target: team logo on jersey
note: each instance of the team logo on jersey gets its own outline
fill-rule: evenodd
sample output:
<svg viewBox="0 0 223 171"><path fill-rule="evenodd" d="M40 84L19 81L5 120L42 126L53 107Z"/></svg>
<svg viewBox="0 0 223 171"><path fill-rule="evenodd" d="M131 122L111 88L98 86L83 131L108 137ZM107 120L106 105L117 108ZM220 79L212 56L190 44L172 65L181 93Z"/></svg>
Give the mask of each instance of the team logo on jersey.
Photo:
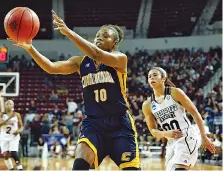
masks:
<svg viewBox="0 0 223 171"><path fill-rule="evenodd" d="M155 103L153 101L152 106L152 110L156 110L157 108Z"/></svg>
<svg viewBox="0 0 223 171"><path fill-rule="evenodd" d="M83 88L87 87L88 86L97 84L102 83L115 83L112 77L111 73L110 73L107 71L99 71L101 72L94 73L90 73L87 75L82 77L82 82Z"/></svg>
<svg viewBox="0 0 223 171"><path fill-rule="evenodd" d="M176 104L172 104L174 105L169 106L154 113L154 115L158 121L159 119L161 123L162 122L166 120L167 119L176 117L175 115L175 111L179 110L178 109L177 105Z"/></svg>
<svg viewBox="0 0 223 171"><path fill-rule="evenodd" d="M166 100L170 100L170 96L168 94L166 98L168 99Z"/></svg>
<svg viewBox="0 0 223 171"><path fill-rule="evenodd" d="M90 63L88 63L84 66L87 67L91 66L90 65Z"/></svg>

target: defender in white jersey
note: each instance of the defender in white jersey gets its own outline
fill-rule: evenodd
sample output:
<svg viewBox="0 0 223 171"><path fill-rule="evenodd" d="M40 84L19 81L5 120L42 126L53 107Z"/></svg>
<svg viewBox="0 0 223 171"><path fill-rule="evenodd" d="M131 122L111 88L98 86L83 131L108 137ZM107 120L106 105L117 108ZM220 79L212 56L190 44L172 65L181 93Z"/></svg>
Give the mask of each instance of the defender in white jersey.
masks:
<svg viewBox="0 0 223 171"><path fill-rule="evenodd" d="M11 154L11 156L15 161L18 170L22 170L23 169L21 163L20 165L20 160L18 156L19 143L20 139L20 133L21 133L23 129L23 125L20 114L14 111L14 102L11 100L7 100L5 103L5 107L6 113L0 114L0 136L1 142L0 140L1 153L3 153L5 159L5 163L8 169L10 170L14 169L13 168L12 162L9 156L9 151Z"/></svg>
<svg viewBox="0 0 223 171"><path fill-rule="evenodd" d="M215 149L213 144L206 135L202 119L200 114L194 105L186 94L180 89L175 87L175 86L167 77L166 71L159 67L153 67L149 72L148 77L148 81L153 90L152 94L144 103L142 108L146 119L147 124L151 133L154 137L161 138L166 137L168 141L166 153L166 162L165 166L167 171L182 170L186 170L190 169L190 167L195 165L198 155L198 149L201 144L201 138L203 143L203 144L210 152L214 153ZM200 132L193 129L190 122L186 116L185 109L191 114L197 124L199 128ZM160 125L161 130L158 129L158 125Z"/></svg>

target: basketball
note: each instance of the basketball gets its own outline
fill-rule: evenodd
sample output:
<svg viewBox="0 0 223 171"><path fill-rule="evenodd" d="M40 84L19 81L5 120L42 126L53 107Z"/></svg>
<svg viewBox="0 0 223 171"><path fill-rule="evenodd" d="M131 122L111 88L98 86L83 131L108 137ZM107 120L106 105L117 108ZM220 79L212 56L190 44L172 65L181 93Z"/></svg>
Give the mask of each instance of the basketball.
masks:
<svg viewBox="0 0 223 171"><path fill-rule="evenodd" d="M9 11L4 20L4 26L6 34L13 40L17 42L25 42L34 38L38 32L39 30L40 24L39 19L36 13L32 10L26 7L17 7Z"/></svg>

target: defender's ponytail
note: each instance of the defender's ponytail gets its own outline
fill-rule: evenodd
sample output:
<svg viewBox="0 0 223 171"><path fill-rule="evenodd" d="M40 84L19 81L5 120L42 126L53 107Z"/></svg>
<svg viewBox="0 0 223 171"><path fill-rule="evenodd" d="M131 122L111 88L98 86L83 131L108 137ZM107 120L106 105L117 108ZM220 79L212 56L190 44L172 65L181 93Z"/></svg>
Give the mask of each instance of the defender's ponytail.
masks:
<svg viewBox="0 0 223 171"><path fill-rule="evenodd" d="M174 83L171 81L169 81L171 80L167 78L165 82L165 85L171 87L176 87Z"/></svg>

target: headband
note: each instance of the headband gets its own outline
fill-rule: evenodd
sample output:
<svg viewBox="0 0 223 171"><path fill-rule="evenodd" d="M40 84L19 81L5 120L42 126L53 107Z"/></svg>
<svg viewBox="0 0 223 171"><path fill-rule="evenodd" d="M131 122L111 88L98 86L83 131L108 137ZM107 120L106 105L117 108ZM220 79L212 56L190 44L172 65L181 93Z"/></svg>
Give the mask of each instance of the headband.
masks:
<svg viewBox="0 0 223 171"><path fill-rule="evenodd" d="M163 68L159 67L153 67L152 69L151 67L151 71L153 69L159 70L157 71L161 72L162 75L167 78L167 74L165 70Z"/></svg>

